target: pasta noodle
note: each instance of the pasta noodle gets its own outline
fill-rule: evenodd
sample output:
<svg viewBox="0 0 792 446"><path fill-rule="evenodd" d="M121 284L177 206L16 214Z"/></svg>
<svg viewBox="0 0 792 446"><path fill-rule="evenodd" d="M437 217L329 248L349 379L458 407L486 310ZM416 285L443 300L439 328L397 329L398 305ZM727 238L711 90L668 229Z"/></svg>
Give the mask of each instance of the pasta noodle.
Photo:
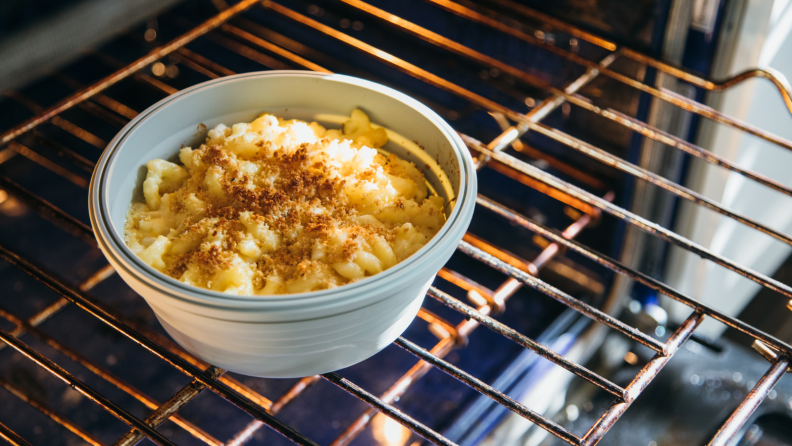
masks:
<svg viewBox="0 0 792 446"><path fill-rule="evenodd" d="M148 265L184 283L231 294L252 295L298 293L340 286L382 272L415 253L437 233L445 221L443 197L428 194L424 175L410 162L376 151L388 141L385 130L371 125L365 113L356 109L341 129L326 129L318 124L280 118L266 113L250 123L235 124L230 128L222 124L209 131L206 142L198 148L183 147L178 157L182 165L159 159L149 161L143 188L144 202L131 203L125 230L127 246Z"/></svg>

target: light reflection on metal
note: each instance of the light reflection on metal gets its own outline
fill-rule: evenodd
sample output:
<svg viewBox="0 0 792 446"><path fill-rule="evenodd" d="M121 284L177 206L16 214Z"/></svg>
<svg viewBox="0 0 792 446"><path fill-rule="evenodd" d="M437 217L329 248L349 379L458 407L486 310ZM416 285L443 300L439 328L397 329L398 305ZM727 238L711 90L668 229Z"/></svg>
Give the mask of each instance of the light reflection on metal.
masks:
<svg viewBox="0 0 792 446"><path fill-rule="evenodd" d="M372 421L372 437L382 446L405 446L413 432L392 419L380 413L375 415Z"/></svg>

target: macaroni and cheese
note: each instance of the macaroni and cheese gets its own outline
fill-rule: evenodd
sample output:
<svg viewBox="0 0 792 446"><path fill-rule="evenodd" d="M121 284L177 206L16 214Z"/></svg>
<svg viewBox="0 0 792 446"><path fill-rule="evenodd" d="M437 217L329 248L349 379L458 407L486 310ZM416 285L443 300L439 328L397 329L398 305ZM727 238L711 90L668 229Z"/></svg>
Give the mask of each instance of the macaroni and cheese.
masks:
<svg viewBox="0 0 792 446"><path fill-rule="evenodd" d="M297 293L336 287L379 273L412 255L437 233L445 221L443 197L428 194L424 175L410 162L376 151L388 141L384 128L371 126L368 116L356 109L340 130L326 129L318 124L280 118L266 113L250 123L238 123L229 128L222 124L209 131L206 142L196 149L184 146L178 155L181 165L161 159L149 160L143 188L144 202L131 203L125 230L127 244L145 263L175 279L191 285L232 294L255 295Z"/></svg>

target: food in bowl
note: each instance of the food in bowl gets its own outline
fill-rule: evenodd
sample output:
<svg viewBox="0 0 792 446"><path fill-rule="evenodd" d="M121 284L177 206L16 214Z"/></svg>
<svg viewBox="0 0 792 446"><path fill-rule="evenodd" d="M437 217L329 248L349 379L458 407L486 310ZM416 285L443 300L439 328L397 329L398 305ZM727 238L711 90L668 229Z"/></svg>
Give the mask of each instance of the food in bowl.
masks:
<svg viewBox="0 0 792 446"><path fill-rule="evenodd" d="M249 123L234 124L231 128L221 124L208 132L207 141L198 148L182 147L179 154L180 164L160 159L149 160L143 188L144 201L131 203L125 227L125 243L145 263L179 281L207 289L238 295L268 295L298 293L333 288L379 273L408 258L435 236L445 222L444 198L429 194L425 177L413 164L394 155L376 151L389 141L385 129L371 124L366 113L355 109L341 130L326 129L315 122L282 119L266 113Z"/></svg>
<svg viewBox="0 0 792 446"><path fill-rule="evenodd" d="M112 139L99 159L91 181L89 205L90 219L100 248L121 279L143 297L171 338L187 351L206 362L235 373L272 378L292 378L320 374L350 366L376 354L401 335L418 313L426 292L436 274L455 251L473 216L477 186L476 172L471 155L454 129L428 107L400 92L364 79L340 75L302 71L270 71L222 77L178 92L145 109ZM183 283L155 270L138 257L125 243L125 228L131 201L144 202L141 187L147 174L146 163L153 159L171 159L181 145L199 147L207 135L196 135L196 124L205 122L211 129L220 123L251 122L264 111L280 116L327 123L345 121L336 118L362 106L371 119L387 128L387 151L419 165L434 193L444 198L446 219L437 233L416 253L379 274L338 287L305 293L262 296L231 295Z"/></svg>

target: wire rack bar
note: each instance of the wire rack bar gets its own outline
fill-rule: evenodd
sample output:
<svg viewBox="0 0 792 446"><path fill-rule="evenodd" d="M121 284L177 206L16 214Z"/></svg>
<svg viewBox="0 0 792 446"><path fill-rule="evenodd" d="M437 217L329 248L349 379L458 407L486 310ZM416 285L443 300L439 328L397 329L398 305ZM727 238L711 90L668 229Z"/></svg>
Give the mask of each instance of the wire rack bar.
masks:
<svg viewBox="0 0 792 446"><path fill-rule="evenodd" d="M63 228L64 222L68 225L72 220L84 227L79 229L85 229L87 241L95 245L92 231L86 226L82 224L66 213L34 195L29 193L25 194L26 191L19 186L13 190L19 192L25 203L32 205L41 212L42 210L49 211L49 213L61 218L58 222ZM233 389L241 393L250 400L258 402L257 404L269 407L269 401L247 388L237 381L223 376L222 381ZM172 414L192 397L182 399L173 399L160 408L165 413ZM94 281L81 285L80 290L85 291L106 277L113 272L112 268L108 266L100 272L100 276L93 278ZM198 438L213 444L218 442L198 429L192 429L188 427L188 431ZM135 434L129 433L123 440L127 441L137 442L143 436L137 431ZM165 86L157 81L154 85L167 92L170 87ZM167 412L176 402L181 403L174 410ZM124 111L132 110L122 104L118 103L116 105L121 106ZM64 299L57 303L59 308L68 301ZM181 424L182 420L177 416L174 420L177 424ZM194 58L198 59L202 56L191 54ZM75 132L79 132L81 129L75 126ZM17 330L21 333L25 330L21 328ZM181 351L175 352L184 356ZM12 188L16 183L11 183ZM144 77L144 81L148 79L148 77ZM197 393L191 396L197 396ZM45 206L38 206L41 204Z"/></svg>
<svg viewBox="0 0 792 446"><path fill-rule="evenodd" d="M663 343L648 335L577 299L525 272L503 261L464 241L457 248L462 252L501 272L546 295L592 319L602 323L621 332L632 339L648 347L657 352L664 352Z"/></svg>
<svg viewBox="0 0 792 446"><path fill-rule="evenodd" d="M42 355L3 330L0 330L0 339L10 346L42 367L88 398L93 401L118 418L131 426L136 427L144 432L149 439L160 446L175 446L172 442L120 407L76 378L64 369Z"/></svg>
<svg viewBox="0 0 792 446"><path fill-rule="evenodd" d="M478 203L514 221L514 216L523 227L536 226L535 231L553 241L532 263L524 265L528 271L535 274L541 266L561 251L561 247L573 249L613 270L646 284L696 309L693 315L679 328L665 345L640 332L641 342L659 352L627 388L621 389L623 400L614 404L582 439L566 438L557 431L551 432L573 444L595 444L627 408L701 322L705 314L764 341L787 354L791 351L788 345L735 319L725 316L666 286L582 246L576 242L569 240L603 210L610 213L666 240L681 246L718 263L783 294L792 297L790 288L749 270L736 270L740 265L714 255L708 257L696 251L697 246L685 246L689 241L650 222L635 219L633 215L613 205L608 209L609 199L596 197L540 171L544 176L536 172L526 172L526 166L511 157L498 152L509 145L522 146L519 137L527 130L549 129L555 139L565 139L569 135L535 124L562 103L568 102L619 123L645 136L667 144L733 171L788 195L792 190L780 183L741 168L700 148L660 131L653 127L609 109L602 110L573 93L600 73L688 110L757 135L785 147L790 148L789 142L730 118L696 102L662 89L658 90L608 69L608 65L622 55L659 69L691 83L712 90L722 90L751 77L767 77L778 87L791 110L787 85L782 78L760 70L737 76L720 84L716 84L626 49L615 52L599 62L588 61L572 53L564 54L565 50L555 47L526 34L518 37L588 68L586 73L561 91L552 87L545 87L552 95L524 116L483 97L462 88L415 66L295 12L274 3L265 1L264 5L272 10L331 36L430 84L454 93L478 105L508 117L518 123L516 127L506 128L504 133L486 147L468 137L464 137L471 147L484 155L478 159L481 167L491 155L495 162L491 164L498 171L519 177L519 181L543 191L551 191L550 195L573 202L590 211L560 235L556 232L539 226L510 211L483 197L479 197ZM84 106L87 111L109 122L120 125L123 121L108 114L103 109L84 102L89 99L128 119L134 117L137 112L101 94L101 91L127 77L147 84L167 94L174 93L177 89L138 71L147 65L174 51L185 58L185 65L209 77L234 73L197 53L192 52L181 46L206 33L208 39L219 42L228 49L265 65L286 66L282 63L253 49L221 36L220 32L249 42L254 46L282 57L297 65L322 71L326 70L301 56L225 22L256 2L248 0L243 2L203 23L170 43L160 46L131 65L125 66L109 57L99 56L109 64L121 67L116 73L89 87L82 87L73 83L80 90L34 118L4 133L0 138L0 144L5 143L49 119L54 124L90 143L92 135L56 115L75 105ZM47 314L42 314L42 321L71 301L167 361L195 379L190 385L206 386L257 418L262 418L265 413L250 403L255 402L271 414L277 413L282 406L295 398L319 378L315 377L305 378L273 404L243 386L225 377L220 378L220 383L214 380L223 372L217 369L219 375L212 377L210 373L194 368L200 362L175 348L164 349L150 339L157 339L154 334L138 328L133 329L121 320L112 316L85 296L66 285L6 248L0 246L0 255L65 296L51 305L52 310ZM434 365L446 368L446 372L454 370L444 366L454 367L441 359L455 346L463 343L467 335L479 325L480 321L472 318L455 327L440 321L425 312L420 316L432 325L437 325L443 330L438 332L441 339L429 353L421 349L426 356L392 386L380 399L335 374L324 377L389 416L437 444L452 444L435 432L395 409L391 403ZM472 301L479 303L471 292L479 294L483 301L476 312L493 321L489 316L490 312L502 311L506 300L527 281L532 286L547 294L549 290L545 284L514 267L464 242L459 249L481 260L489 256L487 263L510 276L496 291L474 287L470 280L448 270L440 274L443 278L453 278L452 282L468 290ZM424 34L428 37L440 41L432 42L471 59L498 67L501 62L481 58L486 56L450 41L443 41L441 36ZM337 445L347 444L369 423L374 408L368 410L339 437L332 444ZM13 142L15 151L63 176L66 171L21 144ZM618 49L615 45L573 27L565 25L571 34L594 42L612 51ZM410 24L398 18L401 22L391 20L394 16L383 16L384 12L356 0L341 0L352 6L372 11L381 18L397 25ZM191 398L184 400L183 404L171 403L178 395L159 407L161 422L171 416ZM459 15L478 13L446 0L428 0ZM255 419L232 440L242 444L263 424ZM33 207L41 214L51 213L59 223L69 225L57 217L70 216L54 206ZM665 184L678 194L685 192L684 188L660 178L643 178ZM299 444L310 444L308 440L289 430L286 425L286 436ZM568 296L556 295L551 297L560 298L567 305L573 307L585 304ZM524 73L511 73L528 83L537 82L536 78ZM480 382L473 386L476 390L488 392L495 391L492 387ZM621 164L623 170L640 177L646 173L640 171L636 175L633 166ZM34 194L23 195L23 202L36 203L38 198ZM512 31L504 30L508 25L500 24L492 27L513 35ZM612 327L626 334L633 328L626 326ZM602 315L584 313L592 319L603 321ZM594 152L586 154L601 156L596 147L583 147ZM473 378L460 369L457 378ZM605 163L624 163L617 158L610 157ZM79 185L81 177L72 174L72 181ZM753 404L748 397L741 406ZM78 158L72 157L77 164L86 165ZM156 421L156 412L146 422ZM494 0L502 4L509 4L509 0ZM786 359L775 359L774 367ZM732 425L728 422L722 429L732 429ZM517 70L507 65L503 71ZM786 234L776 233L785 241ZM35 137L42 136L35 131L31 134ZM605 379L593 373L594 379ZM413 29L421 37L421 29ZM614 325L622 324L615 320L610 320ZM743 423L752 410L742 419ZM779 373L783 375L786 365ZM515 275L520 275L520 280L515 279ZM571 366L582 367L571 362ZM769 391L774 381L765 391ZM55 151L59 148L50 145ZM71 153L62 150L58 153Z"/></svg>
<svg viewBox="0 0 792 446"><path fill-rule="evenodd" d="M602 190L607 188L604 182L591 175L560 161L559 159L548 155L516 138L512 143L512 147L519 152L534 159L546 162L548 166L583 183L597 190ZM492 169L507 176L520 173L507 168L502 164L495 162L488 162L487 166ZM599 215L599 211L594 208L587 207L592 215ZM510 124L506 120L507 124L504 130L508 129ZM516 180L522 182L520 178L513 178ZM499 114L492 114L496 116Z"/></svg>
<svg viewBox="0 0 792 446"><path fill-rule="evenodd" d="M17 154L15 151L9 148L5 148L5 149L0 150L0 164L4 163L16 156Z"/></svg>
<svg viewBox="0 0 792 446"><path fill-rule="evenodd" d="M220 29L228 35L236 37L246 41L256 47L260 48L287 59L295 66L318 72L331 73L329 70L315 63L310 61L299 55L234 26L226 24ZM264 55L255 50L240 44L236 48L244 49L247 52L258 55ZM239 54L243 54L243 51L228 47Z"/></svg>
<svg viewBox="0 0 792 446"><path fill-rule="evenodd" d="M411 384L423 377L433 366L425 361L420 361L394 383L381 397L384 402L392 403L404 394ZM523 285L519 282L510 278L494 292L493 291L489 300L485 299L478 307L477 311L482 314L487 315L493 312L499 312L504 310L506 301ZM479 322L473 318L462 321L448 336L443 338L428 352L439 358L445 357L457 343L457 339L464 339L479 326ZM376 409L371 408L362 414L340 435L332 442L330 446L346 446L366 428L373 418ZM564 237L574 238L590 221L587 216L583 216L564 231ZM552 243L536 258L544 261L535 261L535 270L539 270L558 253ZM470 291L479 291L480 287L471 286L470 279L465 279L452 282L468 291L470 297ZM455 273L454 277L465 277ZM556 252L551 255L544 252Z"/></svg>
<svg viewBox="0 0 792 446"><path fill-rule="evenodd" d="M792 298L792 288L764 275L744 267L730 260L717 255L705 248L656 224L590 194L547 173L507 155L499 154L492 156L494 152L468 137L469 147L495 159L551 187L597 207L642 229L740 274L773 290ZM487 109L500 112L511 118L530 126L534 124L523 115L463 88L416 66L309 18L273 2L265 2L266 7L286 17L322 32L428 83L456 94Z"/></svg>
<svg viewBox="0 0 792 446"><path fill-rule="evenodd" d="M567 100L582 108L617 122L641 135L675 148L710 163L732 171L763 185L786 195L792 196L792 189L782 183L750 170L741 168L730 161L703 148L641 121L610 108L602 109L591 103L571 95Z"/></svg>
<svg viewBox="0 0 792 446"><path fill-rule="evenodd" d="M18 267L111 327L166 361L182 372L196 379L222 397L246 412L264 422L273 429L297 444L315 446L313 442L279 420L275 418L225 384L214 380L211 376L177 355L169 351L145 336L134 330L86 297L80 292L34 265L29 261L4 246L0 245L0 256L12 264ZM137 420L135 427L147 434L152 431L150 427Z"/></svg>
<svg viewBox="0 0 792 446"><path fill-rule="evenodd" d="M243 56L270 69L277 70L286 70L295 68L273 57L264 54L242 44L237 41L220 34L211 33L206 36L208 40L212 41L223 47Z"/></svg>
<svg viewBox="0 0 792 446"><path fill-rule="evenodd" d="M12 141L7 144L9 149L26 158L55 173L81 188L86 189L88 188L88 180L81 176L74 173L32 150L17 141Z"/></svg>
<svg viewBox="0 0 792 446"><path fill-rule="evenodd" d="M100 149L105 147L107 143L104 140L81 128L69 121L59 116L54 116L51 120L52 124L73 135L93 146ZM17 93L12 91L7 91L4 94L37 114L44 113L44 108L40 106L32 101Z"/></svg>
<svg viewBox="0 0 792 446"><path fill-rule="evenodd" d="M663 88L655 88L607 68L599 67L600 72L604 75L631 87L654 96L687 111L695 113L715 121L741 130L759 137L787 149L792 150L792 142L786 139L765 131L743 121L724 114L712 108ZM448 0L424 0L455 14L481 24L485 25L536 46L579 65L589 68L597 68L597 63L584 58L571 52L547 43L543 40L507 25L488 16ZM781 87L782 95L785 90ZM491 15L498 15L491 11ZM729 87L735 84L730 82ZM741 81L747 78L740 78Z"/></svg>
<svg viewBox="0 0 792 446"><path fill-rule="evenodd" d="M32 193L11 179L5 176L0 176L0 187L4 190L22 201L33 209L40 215L56 224L71 234L81 239L92 246L97 246L95 238L92 230L89 226L42 198Z"/></svg>
<svg viewBox="0 0 792 446"><path fill-rule="evenodd" d="M135 118L138 114L138 112L124 104L121 103L101 93L97 93L89 99L116 113L130 120ZM61 72L53 72L52 76L76 91L82 89L86 86L80 82ZM179 54L182 54L183 48L179 50Z"/></svg>
<svg viewBox="0 0 792 446"><path fill-rule="evenodd" d="M72 349L62 344L52 337L0 307L0 316L15 324L20 332L27 332L44 342L105 380L136 399L151 409L157 409L158 403L145 394ZM220 445L220 442L198 427L178 416L174 416L172 421L195 437L210 445ZM12 332L10 334L19 339L20 334ZM139 440L143 438L142 433Z"/></svg>
<svg viewBox="0 0 792 446"><path fill-rule="evenodd" d="M542 252L545 256L538 257L532 262L519 258L503 251L491 244L468 233L463 238L464 241L497 259L511 266L531 275L535 275L539 272L536 266L537 261L544 262L546 255L552 254L554 256L560 248L557 246L550 246ZM598 295L604 292L604 286L598 281L592 279L583 273L575 272L563 267L561 268L556 268L555 272L566 279L576 283L587 290L594 295ZM544 246L545 242L540 236L535 236L532 241L539 246ZM509 277L506 283L514 282L521 285L519 281L513 277ZM497 290L495 294L501 294ZM504 283L500 288L506 286Z"/></svg>
<svg viewBox="0 0 792 446"><path fill-rule="evenodd" d="M689 240L644 218L615 205L522 161L505 154L489 150L479 142L469 137L463 135L466 142L470 148L486 155L556 189L560 190L580 200L590 204L647 232L714 262L787 297L792 297L792 288L765 275L744 267L733 261L713 253L708 249Z"/></svg>
<svg viewBox="0 0 792 446"><path fill-rule="evenodd" d="M127 75L137 82L148 86L155 90L168 95L178 92L179 90L158 79L152 77L146 74L142 74L139 70ZM120 70L123 70L127 65L107 54L96 51L89 53L107 65L112 67L116 67ZM103 89L113 85L106 85ZM86 100L91 98L86 98Z"/></svg>
<svg viewBox="0 0 792 446"><path fill-rule="evenodd" d="M624 56L657 69L704 89L711 91L723 91L747 79L755 77L769 79L779 91L788 109L792 112L792 90L787 80L773 69L755 69L744 72L722 81L717 82L703 78L682 68L666 63L625 47L620 47L615 43L594 35L557 19L510 0L491 0L495 3L508 8L526 17L549 24L555 28L611 51L620 51Z"/></svg>
<svg viewBox="0 0 792 446"><path fill-rule="evenodd" d="M430 428L385 402L348 380L335 373L328 373L320 376L361 400L365 402L427 440L439 446L458 446Z"/></svg>
<svg viewBox="0 0 792 446"><path fill-rule="evenodd" d="M175 413L204 390L206 386L196 380L194 380L178 392L170 399L155 410L144 420L145 424L155 429L165 421L169 419L175 420L181 418ZM127 433L114 443L114 446L132 446L143 440L144 435L141 431L133 429ZM223 443L209 436L205 435L201 436L202 432L189 431L192 435L202 440L208 444L222 446ZM224 374L225 370L219 368L211 365L205 372L211 377L215 379Z"/></svg>
<svg viewBox="0 0 792 446"><path fill-rule="evenodd" d="M447 306L463 314L468 318L474 319L480 324L491 330L504 336L518 344L536 353L544 358L586 380L619 398L624 397L624 389L582 366L576 364L511 328L489 316L483 314L472 307L431 286L427 294Z"/></svg>
<svg viewBox="0 0 792 446"><path fill-rule="evenodd" d="M169 54L222 24L234 16L244 11L258 2L260 0L244 0L228 9L223 11L169 43L153 50L146 55L94 84L71 95L34 117L0 135L0 145L5 144L18 136L51 119L62 112L85 100L94 96L107 88L132 75L141 69Z"/></svg>
<svg viewBox="0 0 792 446"><path fill-rule="evenodd" d="M0 422L0 437L8 442L13 446L32 446L32 445L13 431L6 426Z"/></svg>
<svg viewBox="0 0 792 446"><path fill-rule="evenodd" d="M43 145L72 162L78 167L87 172L92 174L95 164L95 163L87 158L46 136L36 129L34 129L29 134L28 141Z"/></svg>
<svg viewBox="0 0 792 446"><path fill-rule="evenodd" d="M673 194L721 214L783 242L792 245L792 236L773 229L755 220L727 208L697 192L668 180L661 176L636 165L623 160L593 145L546 125L537 123L526 124L530 129L563 143L576 151L605 164L655 185Z"/></svg>
<svg viewBox="0 0 792 446"><path fill-rule="evenodd" d="M205 68L202 64L196 62L191 58L185 57L182 59L180 59L178 63L193 70L202 74L211 79L216 79L221 77L221 76Z"/></svg>
<svg viewBox="0 0 792 446"><path fill-rule="evenodd" d="M394 343L405 350L471 387L521 416L540 426L546 430L552 432L557 436L571 444L576 445L580 444L580 439L559 425L533 411L524 405L518 402L459 368L433 355L419 346L400 336Z"/></svg>
<svg viewBox="0 0 792 446"><path fill-rule="evenodd" d="M529 274L534 275L538 274L538 270L533 263L501 250L494 245L481 238L470 233L466 233L463 237L463 241L491 255L501 261Z"/></svg>
<svg viewBox="0 0 792 446"><path fill-rule="evenodd" d="M759 339L781 350L788 355L792 355L792 346L781 340L765 333L737 319L723 313L679 292L665 284L640 272L636 271L609 257L588 248L578 242L563 237L556 231L540 224L480 194L477 198L477 204L500 215L510 221L524 227L589 259L613 271L626 276L688 306L701 311L708 316L728 326L738 330L754 338Z"/></svg>
<svg viewBox="0 0 792 446"><path fill-rule="evenodd" d="M431 365L423 361L420 361L394 383L379 399L385 403L392 403L407 391L410 385L421 378L431 369ZM370 423L378 409L374 405L365 411L332 442L330 446L345 446L352 442ZM431 349L431 353L439 357L445 356L454 347L454 339L450 336L443 339Z"/></svg>
<svg viewBox="0 0 792 446"><path fill-rule="evenodd" d="M269 411L272 415L276 415L287 405L293 401L305 391L319 381L320 376L318 375L302 378L277 400L272 405ZM246 427L241 430L229 440L225 444L225 446L241 446L251 440L254 433L258 431L264 424L258 420L252 420Z"/></svg>
<svg viewBox="0 0 792 446"><path fill-rule="evenodd" d="M183 47L178 50L180 55L214 72L218 76L227 76L235 74L235 72L224 67L205 57L186 48Z"/></svg>
<svg viewBox="0 0 792 446"><path fill-rule="evenodd" d="M665 132L619 113L608 110L602 110L581 97L573 96L577 91L616 59L619 53L612 53L596 66L590 66L587 73L563 91L543 80L518 69L380 9L358 0L340 0L370 14L400 29L438 46L486 65L495 67L528 83L549 91L554 95L526 114L527 124L530 128L558 141L605 164L659 186L674 194L715 211L788 244L792 244L792 237L768 227L754 220L728 209L703 195L674 183L660 176L618 158L592 145L557 130L537 123L561 103L567 101L635 130L648 137L661 141L714 164L723 166L774 189L792 195L792 189L758 174L741 169L724 159L689 144L684 144L680 138L672 138ZM497 139L488 144L488 149L497 151L507 144Z"/></svg>
<svg viewBox="0 0 792 446"><path fill-rule="evenodd" d="M501 174L537 191L553 198L560 202L578 210L597 219L602 212L596 207L565 193L564 191L556 189L523 173L495 160L491 160L486 164L490 168Z"/></svg>
<svg viewBox="0 0 792 446"><path fill-rule="evenodd" d="M51 419L52 420L77 436L91 446L105 446L105 444L81 428L73 422L55 411L47 405L37 399L32 397L4 379L0 378L0 385L13 395Z"/></svg>
<svg viewBox="0 0 792 446"><path fill-rule="evenodd" d="M77 105L77 106L93 116L98 118L106 123L118 128L120 128L124 126L128 120L124 117L116 114L107 112L106 108L100 106L98 102L90 100L86 100Z"/></svg>
<svg viewBox="0 0 792 446"><path fill-rule="evenodd" d="M79 288L81 291L85 292L90 290L114 274L115 272L111 265L106 265L98 270L82 283Z"/></svg>
<svg viewBox="0 0 792 446"><path fill-rule="evenodd" d="M454 337L455 342L458 347L463 347L467 345L468 339L460 336L455 326L451 323L428 310L422 307L419 310L417 317L427 322L429 331L435 334L437 337L441 339L448 336Z"/></svg>
<svg viewBox="0 0 792 446"><path fill-rule="evenodd" d="M304 58L274 44L232 25L226 24L220 27L221 30L231 35L242 38L262 48L280 56L286 58L302 67L313 71L331 73L330 71Z"/></svg>
<svg viewBox="0 0 792 446"><path fill-rule="evenodd" d="M727 446L741 428L761 403L774 386L786 373L790 363L789 359L784 356L778 356L772 365L729 418L721 427L713 438L708 444L708 446Z"/></svg>
<svg viewBox="0 0 792 446"><path fill-rule="evenodd" d="M674 333L666 343L666 354L658 353L645 365L631 383L625 388L625 400L614 402L586 433L581 442L581 446L593 446L600 440L640 394L649 384L671 358L693 333L696 328L703 322L704 316L700 311L695 311Z"/></svg>
<svg viewBox="0 0 792 446"><path fill-rule="evenodd" d="M455 285L460 288L467 290L473 290L485 297L489 296L490 299L494 292L490 289L461 274L447 268L448 267L444 267L436 274L443 279Z"/></svg>

